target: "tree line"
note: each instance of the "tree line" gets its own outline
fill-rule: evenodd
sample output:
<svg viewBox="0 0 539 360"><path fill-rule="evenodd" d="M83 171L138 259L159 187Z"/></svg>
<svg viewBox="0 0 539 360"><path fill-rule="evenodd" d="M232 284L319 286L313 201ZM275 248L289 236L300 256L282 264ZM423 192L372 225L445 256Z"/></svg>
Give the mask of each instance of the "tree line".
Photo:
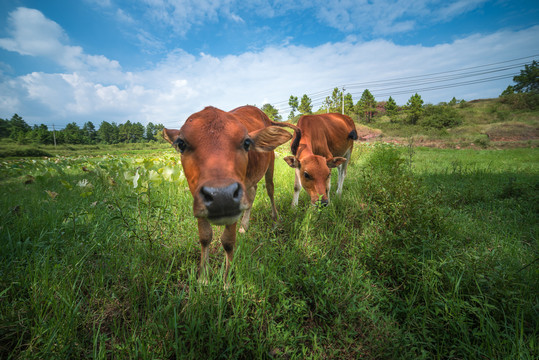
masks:
<svg viewBox="0 0 539 360"><path fill-rule="evenodd" d="M316 113L342 113L351 117L358 123L370 123L382 116L388 116L391 122L400 122L414 125L418 124L437 127L448 127L458 125L461 120L454 106L465 102L464 100L458 101L455 97L447 103L441 103L435 106L429 104L425 105L423 100L419 94L412 95L405 106L399 106L391 96L387 101L378 102L368 89L364 90L360 99L355 104L351 93L344 94L337 86L333 91L331 96L326 97L322 105L317 111L313 112L312 101L305 93L300 100L295 96L290 96L289 105L291 110L287 121L297 122L299 116ZM270 118L276 121L282 120L282 116L278 112L271 104L266 104L261 108ZM440 118L444 118L434 123L432 118Z"/></svg>
<svg viewBox="0 0 539 360"><path fill-rule="evenodd" d="M62 130L50 130L47 126L43 124L31 126L18 114L14 114L10 119L0 119L0 139L4 138L8 138L13 140L20 144L107 144L130 143L155 141L161 138L158 134L161 132L164 126L161 124L154 124L151 122L144 126L139 122L132 123L130 120L122 124L110 123L104 120L97 129L91 121L85 123L81 129L75 122L67 124Z"/></svg>
<svg viewBox="0 0 539 360"><path fill-rule="evenodd" d="M389 117L390 122L399 122L408 124L439 128L446 128L459 125L463 120L456 109L456 105L466 106L466 101L458 100L454 97L448 102L442 102L436 105L426 104L418 93L413 94L404 106L398 106L391 95L388 100L378 102L368 89L364 90L359 100L355 104L351 93L345 94L336 86L331 95L326 97L319 109L313 112L312 100L305 94L299 100L297 96L291 95L288 102L291 110L287 121L296 122L299 116L308 114L332 112L345 114L353 118L356 122L370 123L383 116ZM510 85L501 95L501 100L515 108L526 109L535 109L539 107L539 64L536 60L531 63L527 64L520 74L512 78L516 85ZM277 109L270 104L263 104L262 109L272 120L279 121L283 119Z"/></svg>

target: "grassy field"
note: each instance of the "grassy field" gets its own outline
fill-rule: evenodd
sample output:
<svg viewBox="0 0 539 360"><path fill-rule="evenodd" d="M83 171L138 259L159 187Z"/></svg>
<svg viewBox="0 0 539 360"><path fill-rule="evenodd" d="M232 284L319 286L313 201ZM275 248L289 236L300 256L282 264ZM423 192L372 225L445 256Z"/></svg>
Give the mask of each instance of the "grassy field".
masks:
<svg viewBox="0 0 539 360"><path fill-rule="evenodd" d="M56 146L52 145L35 144L21 145L10 139L0 139L0 158L15 159L27 157L77 156L99 156L104 154L111 155L146 155L160 153L170 148L169 144L163 140L158 142L157 141L142 143L124 143L111 145L107 144L83 145L61 144Z"/></svg>
<svg viewBox="0 0 539 360"><path fill-rule="evenodd" d="M482 151L420 148L376 143L356 146L342 198L333 198L330 206L320 211L309 206L306 194L302 191L299 208L291 209L293 172L281 158L287 153L283 146L276 162L276 201L282 219L274 225L263 182L259 188L248 233L239 235L230 288L223 290L224 252L217 240L212 245L210 259L211 276L206 286L195 279L199 253L196 222L191 213L192 198L179 168L179 157L170 149L129 155L77 156L0 162L0 357L16 359L251 358L302 359L306 358L373 359L535 359L539 357L539 287L538 236L539 152L537 148ZM223 231L214 227L214 239Z"/></svg>

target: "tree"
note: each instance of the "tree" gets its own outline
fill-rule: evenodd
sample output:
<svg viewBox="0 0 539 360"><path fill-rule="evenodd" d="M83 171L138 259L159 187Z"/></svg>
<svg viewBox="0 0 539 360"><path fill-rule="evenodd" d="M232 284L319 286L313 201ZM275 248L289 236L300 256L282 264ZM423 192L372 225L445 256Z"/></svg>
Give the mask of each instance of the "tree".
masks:
<svg viewBox="0 0 539 360"><path fill-rule="evenodd" d="M161 124L154 124L150 121L146 126L144 139L148 141L155 141L159 139L158 134L163 131L161 130L165 127Z"/></svg>
<svg viewBox="0 0 539 360"><path fill-rule="evenodd" d="M278 110L268 103L267 103L263 105L261 109L271 120L276 121L281 121L283 116L279 115Z"/></svg>
<svg viewBox="0 0 539 360"><path fill-rule="evenodd" d="M331 112L330 111L331 103L331 99L328 95L323 102L322 106L321 106L320 110L324 110L327 113Z"/></svg>
<svg viewBox="0 0 539 360"><path fill-rule="evenodd" d="M305 93L301 99L301 102L298 109L301 114L312 114L312 109L311 100Z"/></svg>
<svg viewBox="0 0 539 360"><path fill-rule="evenodd" d="M132 123L128 119L125 123L118 125L118 129L119 141L122 142L132 142Z"/></svg>
<svg viewBox="0 0 539 360"><path fill-rule="evenodd" d="M53 142L53 135L51 131L49 131L47 126L43 124L39 125L34 125L30 133L29 134L29 138L34 142L40 144L52 144Z"/></svg>
<svg viewBox="0 0 539 360"><path fill-rule="evenodd" d="M344 98L344 114L349 115L347 116L352 116L352 115L355 111L355 109L352 96L350 93L347 93Z"/></svg>
<svg viewBox="0 0 539 360"><path fill-rule="evenodd" d="M501 93L500 97L501 96L506 96L511 95L515 93L514 87L510 85Z"/></svg>
<svg viewBox="0 0 539 360"><path fill-rule="evenodd" d="M161 134L164 128L164 125L160 123L154 125L154 135L156 139L156 140L161 141L165 141L162 136L157 136L160 134Z"/></svg>
<svg viewBox="0 0 539 360"><path fill-rule="evenodd" d="M364 118L367 123L371 122L373 114L376 110L376 101L374 97L367 88L365 89L360 99L356 105L356 110L358 114L363 114Z"/></svg>
<svg viewBox="0 0 539 360"><path fill-rule="evenodd" d="M525 69L520 71L520 75L513 77L513 81L517 84L514 86L514 90L519 93L524 92L539 93L539 63L535 60L530 64L526 64Z"/></svg>
<svg viewBox="0 0 539 360"><path fill-rule="evenodd" d="M97 136L97 132L93 123L90 121L91 122L86 122L83 126L82 130L85 142L86 143L93 144L96 142Z"/></svg>
<svg viewBox="0 0 539 360"><path fill-rule="evenodd" d="M329 112L341 113L342 109L342 90L341 92L337 86L333 90L331 97L329 101Z"/></svg>
<svg viewBox="0 0 539 360"><path fill-rule="evenodd" d="M113 144L118 143L119 139L118 128L116 124L114 123L109 123L105 121L103 121L100 126L97 132L98 139L102 142L110 144Z"/></svg>
<svg viewBox="0 0 539 360"><path fill-rule="evenodd" d="M139 122L137 122L132 124L131 135L131 141L134 142L142 142L144 139L145 131L145 127Z"/></svg>
<svg viewBox="0 0 539 360"><path fill-rule="evenodd" d="M68 144L79 144L83 143L83 133L79 126L74 122L67 124L66 126L61 132L63 136L63 141Z"/></svg>
<svg viewBox="0 0 539 360"><path fill-rule="evenodd" d="M416 93L409 99L406 105L406 106L408 113L408 122L411 124L416 124L419 119L420 118L423 111L423 103L424 103L420 95Z"/></svg>
<svg viewBox="0 0 539 360"><path fill-rule="evenodd" d="M398 111L398 108L396 103L394 99L390 96L388 100L385 105L385 109L387 114L390 118L391 121L394 121Z"/></svg>
<svg viewBox="0 0 539 360"><path fill-rule="evenodd" d="M5 138L10 136L10 124L8 120L0 118L0 138Z"/></svg>
<svg viewBox="0 0 539 360"><path fill-rule="evenodd" d="M291 95L288 103L291 108L291 111L289 115L289 119L291 119L294 117L294 113L295 111L298 107L298 98L292 95Z"/></svg>
<svg viewBox="0 0 539 360"><path fill-rule="evenodd" d="M31 131L31 127L17 114L14 114L9 122L10 139L11 138L19 142L23 142L26 134Z"/></svg>
<svg viewBox="0 0 539 360"><path fill-rule="evenodd" d="M129 143L140 142L144 137L145 127L139 122L135 123L131 123L128 119L124 124L120 124L118 127L118 132L120 141Z"/></svg>

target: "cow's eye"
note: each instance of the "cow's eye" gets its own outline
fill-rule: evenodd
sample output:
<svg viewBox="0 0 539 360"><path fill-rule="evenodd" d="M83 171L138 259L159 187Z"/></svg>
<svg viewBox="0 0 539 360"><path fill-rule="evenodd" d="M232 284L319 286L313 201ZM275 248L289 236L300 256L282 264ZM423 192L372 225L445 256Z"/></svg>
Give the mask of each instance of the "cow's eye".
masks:
<svg viewBox="0 0 539 360"><path fill-rule="evenodd" d="M174 142L173 144L176 146L180 153L183 153L187 147L187 143L183 140L181 138L177 138Z"/></svg>
<svg viewBox="0 0 539 360"><path fill-rule="evenodd" d="M243 144L243 148L247 151L249 151L250 148L253 143L254 145L254 142L249 138L248 138L244 140Z"/></svg>
<svg viewBox="0 0 539 360"><path fill-rule="evenodd" d="M304 173L304 177L309 180L312 180L312 176L308 173L305 171Z"/></svg>

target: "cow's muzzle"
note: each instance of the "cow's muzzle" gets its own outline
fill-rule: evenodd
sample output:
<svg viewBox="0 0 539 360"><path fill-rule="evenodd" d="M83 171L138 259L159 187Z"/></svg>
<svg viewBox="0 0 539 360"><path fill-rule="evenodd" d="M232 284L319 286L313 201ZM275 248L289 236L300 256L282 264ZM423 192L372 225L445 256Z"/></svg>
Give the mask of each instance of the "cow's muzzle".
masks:
<svg viewBox="0 0 539 360"><path fill-rule="evenodd" d="M199 195L207 211L207 217L210 222L219 225L232 223L238 220L243 210L241 203L243 196L243 189L239 182L235 182L230 185L222 187L201 186Z"/></svg>

